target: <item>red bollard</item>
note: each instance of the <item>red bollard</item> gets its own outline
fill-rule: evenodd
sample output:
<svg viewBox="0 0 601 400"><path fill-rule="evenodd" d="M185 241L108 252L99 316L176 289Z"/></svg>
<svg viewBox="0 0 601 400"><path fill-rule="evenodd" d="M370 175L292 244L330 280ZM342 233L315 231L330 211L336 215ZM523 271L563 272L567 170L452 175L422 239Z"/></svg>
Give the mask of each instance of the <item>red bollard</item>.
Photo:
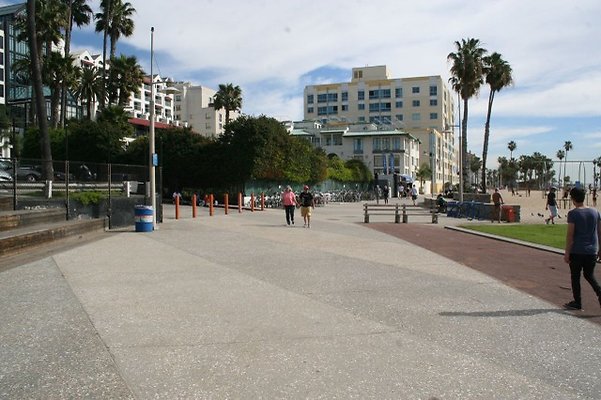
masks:
<svg viewBox="0 0 601 400"><path fill-rule="evenodd" d="M214 212L214 198L213 194L210 194L209 197L209 215L212 216L213 216Z"/></svg>
<svg viewBox="0 0 601 400"><path fill-rule="evenodd" d="M226 193L224 195L224 205L225 215L229 214L228 213L229 201L229 195L230 194Z"/></svg>
<svg viewBox="0 0 601 400"><path fill-rule="evenodd" d="M175 218L176 220L179 219L179 214L180 196L175 195Z"/></svg>
<svg viewBox="0 0 601 400"><path fill-rule="evenodd" d="M251 212L254 212L254 208L255 202L254 193L251 193Z"/></svg>
<svg viewBox="0 0 601 400"><path fill-rule="evenodd" d="M192 217L195 218L196 218L197 214L197 197L195 193L192 197Z"/></svg>
<svg viewBox="0 0 601 400"><path fill-rule="evenodd" d="M265 205L265 195L263 191L261 194L261 211L264 211Z"/></svg>
<svg viewBox="0 0 601 400"><path fill-rule="evenodd" d="M242 198L243 200L242 194L240 191L238 194L238 212L241 213L242 211Z"/></svg>

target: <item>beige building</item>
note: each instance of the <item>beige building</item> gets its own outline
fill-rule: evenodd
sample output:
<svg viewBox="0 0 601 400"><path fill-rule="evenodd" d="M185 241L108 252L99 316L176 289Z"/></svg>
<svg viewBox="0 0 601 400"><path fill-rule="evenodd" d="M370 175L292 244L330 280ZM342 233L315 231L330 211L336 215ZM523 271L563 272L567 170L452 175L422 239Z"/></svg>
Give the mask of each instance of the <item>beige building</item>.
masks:
<svg viewBox="0 0 601 400"><path fill-rule="evenodd" d="M441 191L444 183L458 183L458 143L452 130L455 123L453 94L440 76L433 76L392 79L387 66L353 68L350 82L306 86L304 93L304 120L325 122L335 121L345 123L371 123L383 130L399 129L420 140L421 146L418 165L428 164L433 171L431 186L435 192Z"/></svg>
<svg viewBox="0 0 601 400"><path fill-rule="evenodd" d="M190 127L195 132L203 136L210 137L216 137L224 133L225 119L225 109L217 110L212 106L214 97L218 91L202 86L195 86L188 82L179 82L174 85L180 92L175 95L175 120L180 121ZM230 111L230 120L234 120L239 116L239 112Z"/></svg>

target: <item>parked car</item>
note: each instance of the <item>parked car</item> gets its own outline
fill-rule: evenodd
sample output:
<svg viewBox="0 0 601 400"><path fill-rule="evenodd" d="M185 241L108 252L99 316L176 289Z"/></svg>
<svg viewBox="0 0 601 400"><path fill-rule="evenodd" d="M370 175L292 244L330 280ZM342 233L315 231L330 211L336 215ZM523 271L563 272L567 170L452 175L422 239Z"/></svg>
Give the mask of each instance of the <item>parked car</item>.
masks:
<svg viewBox="0 0 601 400"><path fill-rule="evenodd" d="M41 179L42 174L33 166L24 165L20 165L17 169L17 181L35 182ZM0 160L0 169L6 172L12 177L13 175L13 165L11 161L7 160Z"/></svg>
<svg viewBox="0 0 601 400"><path fill-rule="evenodd" d="M0 169L0 182L12 182L12 175L6 171L2 169Z"/></svg>

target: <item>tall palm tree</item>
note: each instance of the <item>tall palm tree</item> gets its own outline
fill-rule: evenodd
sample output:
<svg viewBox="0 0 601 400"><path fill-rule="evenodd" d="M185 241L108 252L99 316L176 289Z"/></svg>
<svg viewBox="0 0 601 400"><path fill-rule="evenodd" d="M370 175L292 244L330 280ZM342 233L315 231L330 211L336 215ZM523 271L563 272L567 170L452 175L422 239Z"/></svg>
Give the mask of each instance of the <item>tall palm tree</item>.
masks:
<svg viewBox="0 0 601 400"><path fill-rule="evenodd" d="M127 37L133 35L134 23L131 17L135 11L132 5L128 2L124 2L121 0L101 0L100 5L101 11L96 14L96 32L103 32L103 79L106 83L106 67L107 39L110 39L110 61L114 59L117 43L119 39L122 35ZM103 95L100 102L101 108L103 108L105 95Z"/></svg>
<svg viewBox="0 0 601 400"><path fill-rule="evenodd" d="M239 86L229 83L227 84L219 84L219 89L214 98L213 103L215 110L225 109L226 117L226 125L230 122L230 111L240 111L242 104L242 91Z"/></svg>
<svg viewBox="0 0 601 400"><path fill-rule="evenodd" d="M131 93L137 90L143 83L144 74L135 56L129 56L122 55L118 58L115 58L111 66L109 85L109 104L117 104L121 106L125 106L129 100Z"/></svg>
<svg viewBox="0 0 601 400"><path fill-rule="evenodd" d="M573 148L572 142L570 141L565 141L564 144L563 148L565 149L564 171L564 180L565 178L566 171L567 165L567 158L568 152L572 150Z"/></svg>
<svg viewBox="0 0 601 400"><path fill-rule="evenodd" d="M490 55L483 57L483 61L484 67L483 72L486 78L485 79L490 88L487 111L487 116L485 126L482 159L482 183L485 188L486 186L485 180L486 176L485 172L490 134L490 120L495 94L513 83L512 70L511 66L503 59L500 53L495 52Z"/></svg>
<svg viewBox="0 0 601 400"><path fill-rule="evenodd" d="M46 109L44 101L41 64L40 59L36 55L40 54L38 47L37 29L36 24L36 0L27 0L27 4L26 8L27 12L27 34L28 32L30 54L32 54L31 63L33 86L36 93L36 111L38 118L38 125L40 133L41 143L41 152L44 160L43 165L43 177L47 180L53 180L53 169L51 147L47 121L46 116Z"/></svg>
<svg viewBox="0 0 601 400"><path fill-rule="evenodd" d="M91 68L83 68L79 85L75 92L75 97L86 104L87 115L87 119L92 119L92 105L104 94L102 72L93 67Z"/></svg>
<svg viewBox="0 0 601 400"><path fill-rule="evenodd" d="M462 121L462 166L463 184L464 188L468 184L467 180L469 171L468 167L467 152L467 141L468 103L469 99L478 94L480 87L483 82L483 58L487 51L481 47L479 39L469 38L455 42L456 52L449 53L447 59L453 63L450 70L452 76L449 80L453 88L460 96L463 100L464 110Z"/></svg>
<svg viewBox="0 0 601 400"><path fill-rule="evenodd" d="M559 165L559 174L558 179L560 187L563 186L561 182L561 168L562 164L561 162L565 157L566 154L564 150L561 149L557 151L556 155L560 162ZM565 171L564 172L565 174Z"/></svg>
<svg viewBox="0 0 601 400"><path fill-rule="evenodd" d="M516 142L512 140L513 141L508 142L508 148L510 152L510 159L513 160L513 152L517 147L517 146Z"/></svg>
<svg viewBox="0 0 601 400"><path fill-rule="evenodd" d="M92 10L88 4L86 4L86 0L63 0L67 7L67 25L65 31L65 45L64 49L66 57L70 55L70 49L72 32L74 23L77 27L81 27L87 25L91 22ZM61 107L60 124L64 127L66 111L67 88L63 85L61 89L62 94L61 97Z"/></svg>

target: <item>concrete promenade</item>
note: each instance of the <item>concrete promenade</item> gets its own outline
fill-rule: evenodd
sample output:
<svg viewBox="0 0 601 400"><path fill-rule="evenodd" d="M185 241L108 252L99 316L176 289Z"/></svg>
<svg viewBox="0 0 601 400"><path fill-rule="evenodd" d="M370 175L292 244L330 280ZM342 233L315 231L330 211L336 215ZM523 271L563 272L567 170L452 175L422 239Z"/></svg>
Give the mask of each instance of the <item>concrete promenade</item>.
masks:
<svg viewBox="0 0 601 400"><path fill-rule="evenodd" d="M189 207L182 208L182 219L175 221L172 206L165 206L166 219L157 232L136 233L131 229L106 233L101 239L0 272L0 399L124 398L147 399L597 399L601 398L601 325L578 318L550 303L510 287L482 273L393 236L363 226L361 204L332 204L315 210L311 229L305 229L298 211L294 228L285 226L283 210L223 214L219 208L211 218L203 208L194 220Z"/></svg>

